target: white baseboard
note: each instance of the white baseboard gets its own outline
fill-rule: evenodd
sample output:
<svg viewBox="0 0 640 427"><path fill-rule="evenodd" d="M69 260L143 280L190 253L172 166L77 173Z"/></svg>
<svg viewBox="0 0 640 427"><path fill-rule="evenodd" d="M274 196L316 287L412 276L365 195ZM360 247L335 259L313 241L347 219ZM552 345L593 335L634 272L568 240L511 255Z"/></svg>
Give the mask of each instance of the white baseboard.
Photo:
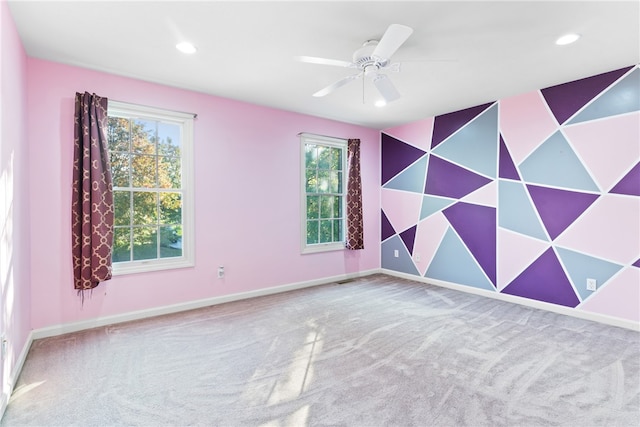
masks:
<svg viewBox="0 0 640 427"><path fill-rule="evenodd" d="M1 420L8 405L16 383L21 372L31 346L34 339L33 335L34 335L32 330L27 337L26 341L7 380L9 386L8 395L2 395L0 403L0 420Z"/></svg>
<svg viewBox="0 0 640 427"><path fill-rule="evenodd" d="M340 275L307 281L294 283L262 289L216 297L142 310L63 324L41 328L32 331L33 339L40 339L103 326L179 312L241 300L274 294L356 278L382 272L378 269Z"/></svg>
<svg viewBox="0 0 640 427"><path fill-rule="evenodd" d="M636 331L640 331L640 323L595 313L587 312L563 306L525 298L486 290L469 286L466 286L424 277L409 274L386 269L381 269L381 273L397 277L451 289L458 291L474 294L516 304L569 316Z"/></svg>

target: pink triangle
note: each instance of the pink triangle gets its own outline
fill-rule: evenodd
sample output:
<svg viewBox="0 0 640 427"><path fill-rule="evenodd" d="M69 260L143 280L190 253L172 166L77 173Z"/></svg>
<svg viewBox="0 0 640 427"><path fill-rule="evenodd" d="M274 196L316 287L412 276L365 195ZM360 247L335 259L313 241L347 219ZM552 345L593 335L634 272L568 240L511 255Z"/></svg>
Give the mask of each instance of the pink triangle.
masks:
<svg viewBox="0 0 640 427"><path fill-rule="evenodd" d="M418 223L415 240L413 256L416 267L423 277L426 271L439 247L444 236L449 226L448 222L441 211L430 216Z"/></svg>
<svg viewBox="0 0 640 427"><path fill-rule="evenodd" d="M640 112L631 114L608 117L601 120L590 121L564 127L563 131L576 152L589 170L600 188L607 192L620 180L621 171L627 171L640 156Z"/></svg>
<svg viewBox="0 0 640 427"><path fill-rule="evenodd" d="M433 131L434 117L430 117L422 120L384 130L384 132L404 142L415 146L425 151L430 149L432 135Z"/></svg>
<svg viewBox="0 0 640 427"><path fill-rule="evenodd" d="M540 256L545 250L549 248L549 243L536 239L498 227L497 254L497 264L498 268L497 281L497 288L500 291L512 281Z"/></svg>
<svg viewBox="0 0 640 427"><path fill-rule="evenodd" d="M548 108L540 92L535 91L524 94L500 100L499 116L500 130L514 163L519 164L536 148L558 129L558 124Z"/></svg>
<svg viewBox="0 0 640 427"><path fill-rule="evenodd" d="M493 207L497 207L497 193L498 181L493 181L488 184L484 186L464 197L461 201L476 204Z"/></svg>
<svg viewBox="0 0 640 427"><path fill-rule="evenodd" d="M625 319L636 323L640 321L640 278L640 269L632 268L627 268L612 279L601 289L579 306L578 309L607 316Z"/></svg>
<svg viewBox="0 0 640 427"><path fill-rule="evenodd" d="M592 206L559 237L554 242L559 245L580 252L624 265L636 261L640 252L640 220L640 204L637 197L623 197L615 195L602 195Z"/></svg>
<svg viewBox="0 0 640 427"><path fill-rule="evenodd" d="M419 217L422 204L423 194L383 188L381 190L381 201L382 207L389 221L396 231L405 230L415 225L419 221Z"/></svg>

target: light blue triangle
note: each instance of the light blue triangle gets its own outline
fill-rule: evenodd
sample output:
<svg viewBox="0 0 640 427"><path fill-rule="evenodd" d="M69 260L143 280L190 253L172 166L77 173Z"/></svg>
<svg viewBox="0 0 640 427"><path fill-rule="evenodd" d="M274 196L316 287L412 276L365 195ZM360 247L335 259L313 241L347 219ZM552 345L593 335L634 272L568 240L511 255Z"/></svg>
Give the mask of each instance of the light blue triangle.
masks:
<svg viewBox="0 0 640 427"><path fill-rule="evenodd" d="M425 195L423 198L420 216L420 220L426 218L434 213L438 212L442 210L456 202L458 200L452 199L433 196Z"/></svg>
<svg viewBox="0 0 640 427"><path fill-rule="evenodd" d="M586 191L599 191L597 186L573 150L560 131L557 131L522 162L519 167L523 181L530 183L541 184Z"/></svg>
<svg viewBox="0 0 640 427"><path fill-rule="evenodd" d="M473 257L453 230L449 227L435 255L426 272L425 277L441 280L457 284L465 285L483 289L495 291L495 287L490 282L481 269Z"/></svg>
<svg viewBox="0 0 640 427"><path fill-rule="evenodd" d="M402 190L417 193L424 193L424 188L425 186L428 156L425 155L417 161L384 185L383 188Z"/></svg>
<svg viewBox="0 0 640 427"><path fill-rule="evenodd" d="M498 225L503 228L507 229L545 241L549 240L545 231L538 217L526 190L523 183L504 180L500 180L498 188Z"/></svg>
<svg viewBox="0 0 640 427"><path fill-rule="evenodd" d="M420 274L414 264L410 254L401 239L398 235L395 235L381 244L381 264L382 268L419 276ZM395 257L395 251L398 250L398 257Z"/></svg>
<svg viewBox="0 0 640 427"><path fill-rule="evenodd" d="M498 128L498 106L495 104L435 148L432 152L446 159L489 177L496 178L497 170Z"/></svg>
<svg viewBox="0 0 640 427"><path fill-rule="evenodd" d="M612 86L590 104L568 123L571 124L612 116L636 111L640 111L640 69L637 68L617 83Z"/></svg>
<svg viewBox="0 0 640 427"><path fill-rule="evenodd" d="M597 258L556 246L556 250L570 278L579 294L582 302L594 293L586 289L586 282L587 278L597 279L597 286L605 284L610 278L620 270L624 266L616 264Z"/></svg>

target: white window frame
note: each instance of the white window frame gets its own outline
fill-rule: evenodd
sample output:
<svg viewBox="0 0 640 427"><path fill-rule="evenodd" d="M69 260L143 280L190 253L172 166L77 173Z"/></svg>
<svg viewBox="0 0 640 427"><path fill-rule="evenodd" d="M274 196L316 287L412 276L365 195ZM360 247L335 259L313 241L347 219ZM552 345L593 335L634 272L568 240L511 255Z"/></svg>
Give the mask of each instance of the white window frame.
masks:
<svg viewBox="0 0 640 427"><path fill-rule="evenodd" d="M305 254L332 251L341 250L345 250L346 222L346 205L347 183L347 169L348 141L344 139L306 133L300 133L301 172L300 170L301 182L301 253ZM341 208L342 216L342 232L341 241L337 242L307 244L307 209L306 176L306 167L305 146L308 144L321 145L340 148L343 150L342 161L342 169L343 173L341 199L342 204Z"/></svg>
<svg viewBox="0 0 640 427"><path fill-rule="evenodd" d="M113 262L112 267L113 276L190 267L195 266L194 257L195 240L194 223L194 190L193 140L194 114L185 113L109 100L108 105L108 117L117 117L143 119L166 122L180 125L182 129L181 140L181 177L182 185L180 190L182 194L182 257L161 258L133 261Z"/></svg>

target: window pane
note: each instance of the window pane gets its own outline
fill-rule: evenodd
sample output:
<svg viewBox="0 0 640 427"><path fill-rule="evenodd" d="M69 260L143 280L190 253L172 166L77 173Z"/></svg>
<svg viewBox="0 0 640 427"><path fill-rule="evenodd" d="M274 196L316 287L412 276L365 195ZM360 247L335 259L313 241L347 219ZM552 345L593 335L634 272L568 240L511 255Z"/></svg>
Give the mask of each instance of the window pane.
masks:
<svg viewBox="0 0 640 427"><path fill-rule="evenodd" d="M158 221L158 194L150 192L133 192L133 225L157 225Z"/></svg>
<svg viewBox="0 0 640 427"><path fill-rule="evenodd" d="M327 218L332 218L334 217L333 213L333 209L334 197L332 196L321 196L320 201L320 218L326 219Z"/></svg>
<svg viewBox="0 0 640 427"><path fill-rule="evenodd" d="M340 193L342 189L341 181L342 177L342 172L331 171L329 177L329 192L336 193Z"/></svg>
<svg viewBox="0 0 640 427"><path fill-rule="evenodd" d="M130 218L131 206L131 192L127 191L113 191L114 205L114 223L117 227L119 225L124 225L126 226L130 225L131 217Z"/></svg>
<svg viewBox="0 0 640 427"><path fill-rule="evenodd" d="M169 123L157 122L158 154L163 155L176 156L180 156L181 146L181 129L179 125Z"/></svg>
<svg viewBox="0 0 640 427"><path fill-rule="evenodd" d="M333 199L333 212L334 218L342 218L342 206L341 199L343 199L339 196L334 196Z"/></svg>
<svg viewBox="0 0 640 427"><path fill-rule="evenodd" d="M131 120L131 130L132 152L155 155L156 153L156 147L155 143L156 139L156 122L140 119Z"/></svg>
<svg viewBox="0 0 640 427"><path fill-rule="evenodd" d="M334 221L328 220L321 220L320 223L320 243L325 243L332 242L333 235L332 228L332 222Z"/></svg>
<svg viewBox="0 0 640 427"><path fill-rule="evenodd" d="M181 193L159 193L160 209L160 218L159 222L162 224L175 224L177 225L182 223L182 197Z"/></svg>
<svg viewBox="0 0 640 427"><path fill-rule="evenodd" d="M113 187L129 187L130 183L129 178L129 155L125 153L110 153L110 162L112 177Z"/></svg>
<svg viewBox="0 0 640 427"><path fill-rule="evenodd" d="M160 234L161 238L160 245L160 258L178 257L182 256L182 227L178 226L172 226L170 227L160 227Z"/></svg>
<svg viewBox="0 0 640 427"><path fill-rule="evenodd" d="M342 152L343 150L339 148L332 148L331 157L331 169L336 170L342 170Z"/></svg>
<svg viewBox="0 0 640 427"><path fill-rule="evenodd" d="M330 191L330 171L326 170L318 170L318 192L325 193Z"/></svg>
<svg viewBox="0 0 640 427"><path fill-rule="evenodd" d="M326 147L318 146L318 168L327 170L331 168L332 149L330 147Z"/></svg>
<svg viewBox="0 0 640 427"><path fill-rule="evenodd" d="M307 221L307 244L314 244L318 243L318 235L319 231L318 227L319 225L319 221Z"/></svg>
<svg viewBox="0 0 640 427"><path fill-rule="evenodd" d="M316 169L317 167L317 147L314 145L309 145L309 144L305 146L305 167L308 168Z"/></svg>
<svg viewBox="0 0 640 427"><path fill-rule="evenodd" d="M319 218L319 201L320 197L318 196L307 196L307 219L315 219Z"/></svg>
<svg viewBox="0 0 640 427"><path fill-rule="evenodd" d="M153 227L133 227L133 260L140 260L158 258L157 243L157 228Z"/></svg>
<svg viewBox="0 0 640 427"><path fill-rule="evenodd" d="M306 172L306 192L309 193L317 193L318 191L317 179L316 174L316 169L307 169Z"/></svg>
<svg viewBox="0 0 640 427"><path fill-rule="evenodd" d="M162 156L158 158L158 188L181 188L181 169L180 158L176 157Z"/></svg>
<svg viewBox="0 0 640 427"><path fill-rule="evenodd" d="M114 241L112 257L112 262L117 262L130 261L130 250L131 246L130 239L131 241L130 230L132 230L128 227L115 227L114 232Z"/></svg>
<svg viewBox="0 0 640 427"><path fill-rule="evenodd" d="M108 130L109 150L110 152L117 151L121 151L128 152L130 148L129 145L129 120L125 118L109 117L108 122Z"/></svg>
<svg viewBox="0 0 640 427"><path fill-rule="evenodd" d="M140 188L152 188L156 187L156 156L144 155L131 155L132 181L132 186Z"/></svg>
<svg viewBox="0 0 640 427"><path fill-rule="evenodd" d="M342 221L340 220L334 220L333 223L333 240L334 242L338 242L342 240Z"/></svg>

